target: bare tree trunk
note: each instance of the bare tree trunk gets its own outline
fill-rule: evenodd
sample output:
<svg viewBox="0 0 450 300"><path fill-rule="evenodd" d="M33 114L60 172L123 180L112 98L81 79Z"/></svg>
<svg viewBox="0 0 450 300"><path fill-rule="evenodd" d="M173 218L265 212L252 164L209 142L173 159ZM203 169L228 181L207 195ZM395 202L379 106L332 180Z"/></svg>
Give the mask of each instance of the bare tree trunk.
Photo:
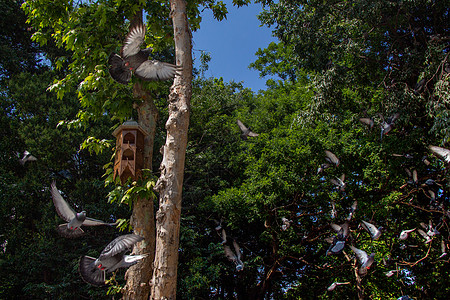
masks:
<svg viewBox="0 0 450 300"><path fill-rule="evenodd" d="M133 205L133 210L131 220L131 224L134 229L134 233L143 237L145 241L135 244L133 252L137 254L142 254L146 253L149 255L139 263L129 268L126 274L127 283L123 291L123 299L130 299L135 300L148 299L150 292L150 281L152 276L155 244L155 225L154 216L153 199L147 199L139 198ZM149 93L143 90L140 83L136 83L133 90L134 97L143 101L139 104L135 105L138 113L138 118L139 124L150 134L145 138L144 155L144 168L151 170L152 166L153 148L158 112L151 98Z"/></svg>
<svg viewBox="0 0 450 300"><path fill-rule="evenodd" d="M189 109L191 93L192 70L191 41L191 34L188 24L185 0L170 0L171 14L173 22L176 57L176 63L183 66L182 76L176 76L169 97L169 115L166 125L167 135L165 144L162 148L163 158L160 168L161 174L155 188L160 194L159 209L156 215L156 250L154 264L154 270L152 282L151 299L176 299L177 272L182 189L189 118Z"/></svg>

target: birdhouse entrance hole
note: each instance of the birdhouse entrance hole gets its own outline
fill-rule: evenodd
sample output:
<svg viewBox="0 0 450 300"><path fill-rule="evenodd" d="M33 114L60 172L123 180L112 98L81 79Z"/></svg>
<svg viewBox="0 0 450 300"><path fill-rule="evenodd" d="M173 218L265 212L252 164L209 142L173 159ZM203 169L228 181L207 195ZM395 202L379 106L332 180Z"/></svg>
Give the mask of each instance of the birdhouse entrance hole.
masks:
<svg viewBox="0 0 450 300"><path fill-rule="evenodd" d="M127 149L123 152L122 159L123 160L134 160L134 154L132 150L131 149Z"/></svg>
<svg viewBox="0 0 450 300"><path fill-rule="evenodd" d="M129 132L123 137L123 144L135 144L135 135L133 133Z"/></svg>

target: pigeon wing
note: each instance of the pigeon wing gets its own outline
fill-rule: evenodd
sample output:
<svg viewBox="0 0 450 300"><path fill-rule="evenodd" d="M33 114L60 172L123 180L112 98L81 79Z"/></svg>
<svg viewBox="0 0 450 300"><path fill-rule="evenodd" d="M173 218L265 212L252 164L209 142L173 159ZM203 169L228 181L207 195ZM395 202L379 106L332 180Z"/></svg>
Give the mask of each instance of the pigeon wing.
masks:
<svg viewBox="0 0 450 300"><path fill-rule="evenodd" d="M105 258L111 257L124 252L130 248L136 243L143 240L143 238L137 235L133 234L126 234L128 235L123 235L118 237L108 244L102 252L99 258L101 260Z"/></svg>
<svg viewBox="0 0 450 300"><path fill-rule="evenodd" d="M237 258L236 256L231 249L230 246L226 245L224 247L224 251L226 256L230 261L235 262L236 262Z"/></svg>
<svg viewBox="0 0 450 300"><path fill-rule="evenodd" d="M239 119L236 120L237 124L242 132L245 133L249 130L248 129Z"/></svg>
<svg viewBox="0 0 450 300"><path fill-rule="evenodd" d="M116 53L112 53L110 54L108 62L110 66L109 71L110 74L113 79L122 84L127 84L131 79L132 73L130 69L125 65L125 61L117 54Z"/></svg>
<svg viewBox="0 0 450 300"><path fill-rule="evenodd" d="M56 183L54 180L51 185L51 191L53 202L55 206L57 213L61 218L67 222L69 222L74 218L75 218L76 213L63 198L56 187Z"/></svg>
<svg viewBox="0 0 450 300"><path fill-rule="evenodd" d="M115 223L107 223L103 221L87 217L83 223L82 225L87 226L93 226L108 225L112 225Z"/></svg>
<svg viewBox="0 0 450 300"><path fill-rule="evenodd" d="M241 256L242 254L239 246L235 240L233 240L233 244L236 254L237 260L240 260L241 258Z"/></svg>
<svg viewBox="0 0 450 300"><path fill-rule="evenodd" d="M64 224L60 224L57 228L58 233L62 236L66 238L77 238L83 235L84 233L84 231L80 228L73 230L68 229L67 225L69 224L65 223Z"/></svg>
<svg viewBox="0 0 450 300"><path fill-rule="evenodd" d="M450 150L449 150L445 148L434 146L429 146L429 149L436 155L440 158L444 160L445 162L450 163Z"/></svg>
<svg viewBox="0 0 450 300"><path fill-rule="evenodd" d="M99 269L95 266L95 260L97 259L87 256L83 256L80 260L79 267L79 271L81 276L84 281L88 283L93 285L100 286L105 285L105 272Z"/></svg>
<svg viewBox="0 0 450 300"><path fill-rule="evenodd" d="M363 265L367 262L368 258L368 256L366 252L350 245L350 247L355 254L359 262Z"/></svg>
<svg viewBox="0 0 450 300"><path fill-rule="evenodd" d="M339 160L336 155L331 152L332 151L326 150L325 149L325 153L330 162L331 162L337 166L339 165Z"/></svg>
<svg viewBox="0 0 450 300"><path fill-rule="evenodd" d="M256 137L260 135L251 131L249 131L248 136L252 137Z"/></svg>
<svg viewBox="0 0 450 300"><path fill-rule="evenodd" d="M140 51L140 46L143 44L145 36L145 27L142 23L138 23L130 29L130 30L124 41L124 43L121 50L121 56L125 58L129 57L136 54Z"/></svg>
<svg viewBox="0 0 450 300"><path fill-rule="evenodd" d="M162 62L155 60L146 60L136 69L135 74L140 79L147 81L155 81L157 80L162 81L167 80L173 78L177 74L178 74L182 71L182 67L178 66L168 63Z"/></svg>

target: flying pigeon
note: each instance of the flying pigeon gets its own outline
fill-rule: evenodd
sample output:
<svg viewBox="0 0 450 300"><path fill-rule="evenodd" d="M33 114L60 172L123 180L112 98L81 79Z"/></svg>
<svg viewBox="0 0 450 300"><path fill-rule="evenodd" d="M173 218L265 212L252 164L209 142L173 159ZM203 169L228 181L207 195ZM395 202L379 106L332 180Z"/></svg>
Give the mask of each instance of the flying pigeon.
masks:
<svg viewBox="0 0 450 300"><path fill-rule="evenodd" d="M287 219L288 218L282 217L282 223L283 223L281 227L282 230L284 231L288 229L289 228L291 223L292 223L292 221Z"/></svg>
<svg viewBox="0 0 450 300"><path fill-rule="evenodd" d="M182 71L182 67L168 63L155 60L149 60L148 57L153 49L149 47L145 49L139 49L144 42L146 28L141 22L131 27L129 32L124 41L121 51L121 56L115 53L111 53L108 62L110 66L109 71L110 74L113 79L122 84L127 84L131 79L132 74L141 79L146 81L165 80L171 79L177 74Z"/></svg>
<svg viewBox="0 0 450 300"><path fill-rule="evenodd" d="M343 223L345 224L339 225L333 223L329 225L337 232L336 236L335 236L330 240L331 244L329 248L326 253L326 255L333 254L337 254L341 253L344 247L349 234L349 226L348 222Z"/></svg>
<svg viewBox="0 0 450 300"><path fill-rule="evenodd" d="M369 256L365 251L358 249L350 245L350 247L354 253L355 253L357 258L361 265L358 271L359 275L363 276L363 275L367 274L367 270L370 268L374 261L374 259L375 253L373 253Z"/></svg>
<svg viewBox="0 0 450 300"><path fill-rule="evenodd" d="M333 291L337 286L342 285L346 285L351 283L349 282L335 282L331 284L327 289L329 291Z"/></svg>
<svg viewBox="0 0 450 300"><path fill-rule="evenodd" d="M446 248L447 250L446 244L444 240L441 240L441 250L442 254L437 258L440 259L446 256L447 256L447 253L448 255Z"/></svg>
<svg viewBox="0 0 450 300"><path fill-rule="evenodd" d="M413 159L414 157L414 156L408 153L404 154L392 154L392 156L397 157L404 157L408 159Z"/></svg>
<svg viewBox="0 0 450 300"><path fill-rule="evenodd" d="M140 260L147 256L147 254L137 255L124 255L134 244L143 240L143 238L134 234L127 234L118 237L108 244L97 259L92 257L86 256L81 257L79 267L80 274L83 280L90 284L100 286L105 284L105 275L114 271L119 268L127 268L135 264Z"/></svg>
<svg viewBox="0 0 450 300"><path fill-rule="evenodd" d="M332 164L336 167L338 167L340 163L339 159L338 158L335 154L328 150L325 150L326 157L324 158L326 159L328 163Z"/></svg>
<svg viewBox="0 0 450 300"><path fill-rule="evenodd" d="M419 234L425 239L424 243L426 244L431 242L432 240L432 238L424 231L420 229L418 229Z"/></svg>
<svg viewBox="0 0 450 300"><path fill-rule="evenodd" d="M448 149L436 146L429 146L429 149L439 158L444 161L448 164L450 163L450 150L448 150Z"/></svg>
<svg viewBox="0 0 450 300"><path fill-rule="evenodd" d="M369 126L370 129L372 129L374 125L374 122L372 118L360 118L359 121L364 124Z"/></svg>
<svg viewBox="0 0 450 300"><path fill-rule="evenodd" d="M381 227L378 228L374 225L370 223L363 220L361 224L364 229L369 233L372 239L373 240L377 240L381 235Z"/></svg>
<svg viewBox="0 0 450 300"><path fill-rule="evenodd" d="M31 161L37 161L37 158L34 156L29 152L25 150L23 154L23 156L19 161L21 165L25 165L26 162ZM17 153L19 157L20 154L21 153Z"/></svg>
<svg viewBox="0 0 450 300"><path fill-rule="evenodd" d="M397 270L390 270L390 271L383 273L388 277L390 277L394 275L396 273L400 271Z"/></svg>
<svg viewBox="0 0 450 300"><path fill-rule="evenodd" d="M56 187L55 181L53 181L51 185L51 191L53 202L55 206L57 213L61 218L67 222L58 226L58 230L61 235L68 238L75 238L80 236L84 234L84 232L79 226L92 226L107 225L112 226L116 223L108 223L98 220L86 217L86 210L79 213L75 212L64 199L61 195Z"/></svg>
<svg viewBox="0 0 450 300"><path fill-rule="evenodd" d="M381 141L383 137L383 135L385 135L391 131L395 122L398 118L400 114L399 113L395 113L394 115L390 117L386 120L383 119L385 118L381 115L380 115L383 121L382 120L381 129Z"/></svg>
<svg viewBox="0 0 450 300"><path fill-rule="evenodd" d="M247 140L248 137L255 137L259 136L259 134L252 132L250 128L248 128L238 119L237 118L237 123L239 127L242 132L241 136L242 140Z"/></svg>
<svg viewBox="0 0 450 300"><path fill-rule="evenodd" d="M320 165L317 171L317 174L320 174L322 172L326 169L330 167L331 167L331 165L327 163L324 163Z"/></svg>
<svg viewBox="0 0 450 300"><path fill-rule="evenodd" d="M234 248L234 252L232 251L230 246L226 244L224 244L224 250L225 254L228 259L236 264L236 270L239 271L243 270L244 266L243 262L241 260L241 251L239 246L235 240L233 239L232 243Z"/></svg>
<svg viewBox="0 0 450 300"><path fill-rule="evenodd" d="M352 205L350 209L350 212L348 217L347 218L348 222L349 221L352 219L353 215L357 208L357 201L355 200Z"/></svg>
<svg viewBox="0 0 450 300"><path fill-rule="evenodd" d="M340 178L335 178L330 179L331 183L337 186L340 191L344 191L346 185L344 181L345 179L345 174L342 174Z"/></svg>
<svg viewBox="0 0 450 300"><path fill-rule="evenodd" d="M426 230L427 230L426 234L431 237L435 236L436 235L440 234L438 230L434 227L433 228L432 222L433 221L429 220L429 224L428 225L422 222L419 224Z"/></svg>
<svg viewBox="0 0 450 300"><path fill-rule="evenodd" d="M335 203L334 201L331 201L332 210L331 211L331 218L333 218L333 219L337 217L337 212L336 208Z"/></svg>
<svg viewBox="0 0 450 300"><path fill-rule="evenodd" d="M417 229L415 227L414 229L404 230L400 233L399 238L401 240L406 240L408 238L409 234L410 233L414 231L415 230Z"/></svg>

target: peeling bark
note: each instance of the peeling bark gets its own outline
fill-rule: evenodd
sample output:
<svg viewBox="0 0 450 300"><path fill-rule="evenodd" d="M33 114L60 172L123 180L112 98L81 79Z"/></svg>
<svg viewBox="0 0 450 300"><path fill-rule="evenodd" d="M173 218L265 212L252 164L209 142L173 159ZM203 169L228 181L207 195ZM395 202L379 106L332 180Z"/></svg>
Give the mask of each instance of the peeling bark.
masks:
<svg viewBox="0 0 450 300"><path fill-rule="evenodd" d="M142 261L128 269L125 277L127 281L123 291L123 299L148 299L150 291L150 281L152 276L155 244L155 225L154 216L153 199L147 199L139 198L133 205L133 210L131 220L131 224L134 229L134 233L143 237L145 241L135 244L133 251L136 254L149 254ZM141 100L140 104L135 104L138 114L138 118L139 124L150 134L145 138L144 155L144 168L151 170L152 166L153 148L158 112L151 98L150 94L143 89L139 82L134 85L133 93L135 98Z"/></svg>
<svg viewBox="0 0 450 300"><path fill-rule="evenodd" d="M178 252L180 229L180 221L183 179L189 120L189 107L190 103L192 74L191 37L186 12L186 2L182 0L170 0L171 15L173 22L176 57L176 64L183 66L182 76L176 76L169 97L169 115L166 125L167 134L165 145L161 148L163 159L160 168L161 174L154 189L159 192L159 209L156 215L156 249L152 282L151 299L176 299Z"/></svg>

